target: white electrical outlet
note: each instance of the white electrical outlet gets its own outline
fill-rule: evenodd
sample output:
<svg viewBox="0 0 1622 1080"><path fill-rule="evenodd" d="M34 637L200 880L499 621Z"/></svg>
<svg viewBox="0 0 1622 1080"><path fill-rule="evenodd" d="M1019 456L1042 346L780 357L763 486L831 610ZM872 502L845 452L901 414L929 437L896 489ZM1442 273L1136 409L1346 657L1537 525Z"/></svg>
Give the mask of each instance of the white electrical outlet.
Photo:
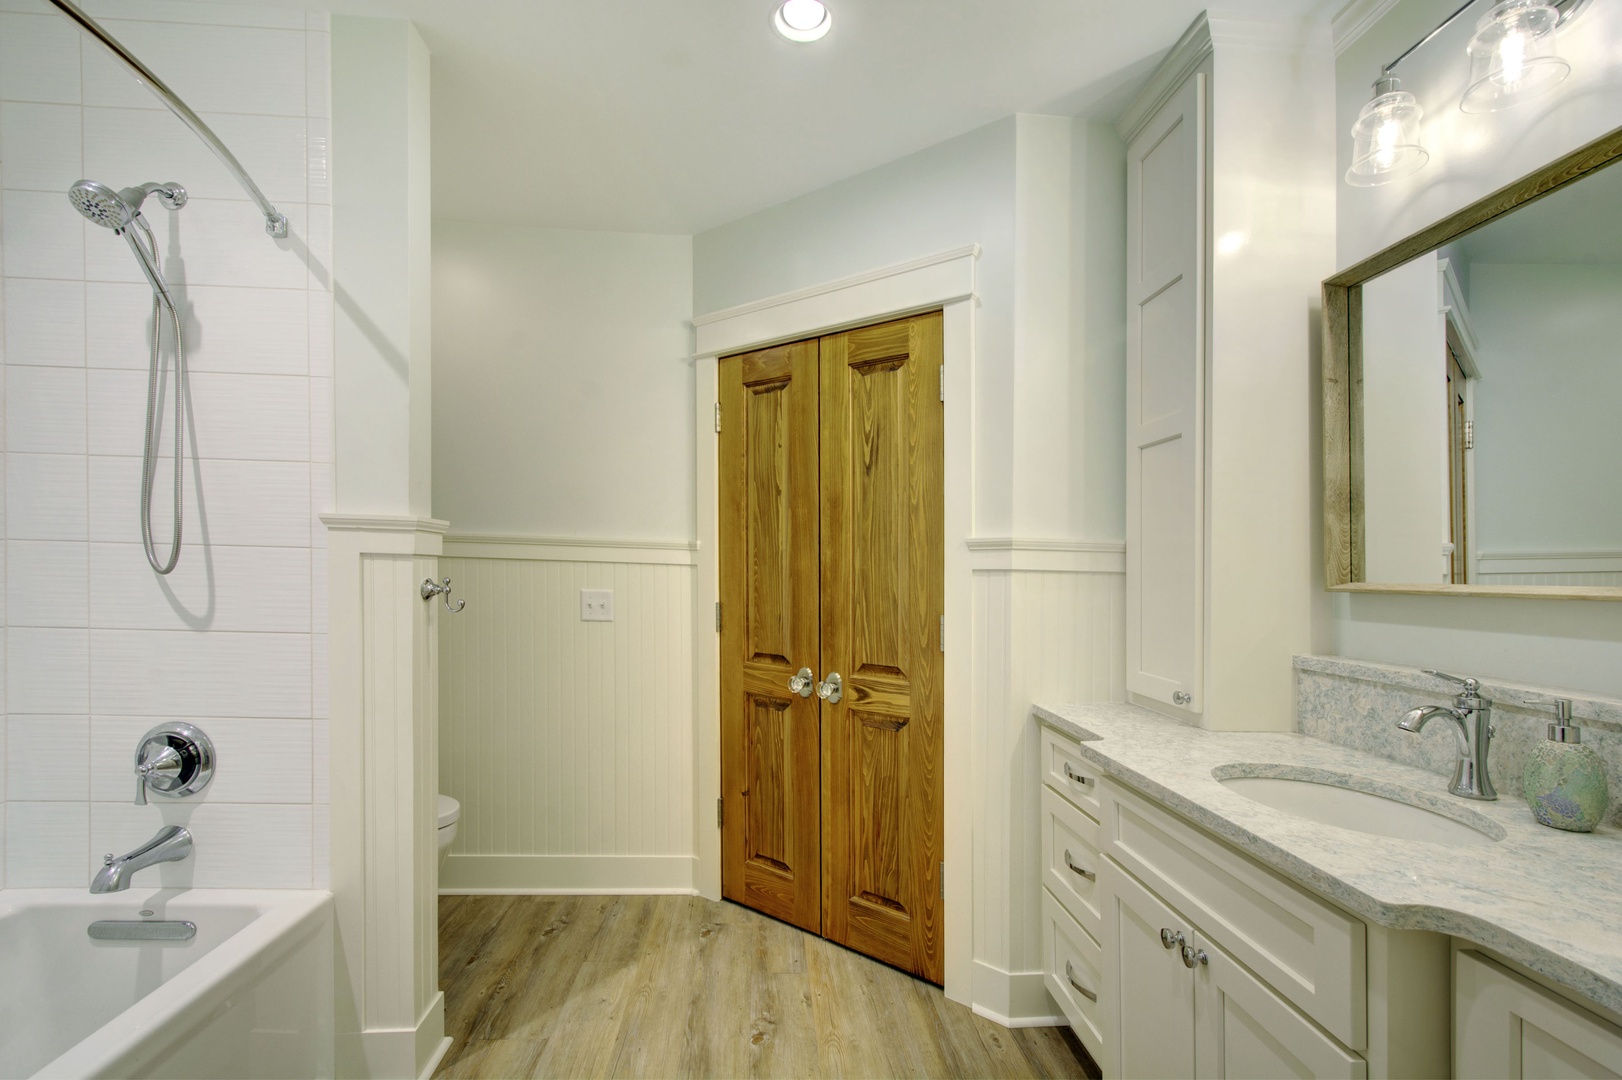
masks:
<svg viewBox="0 0 1622 1080"><path fill-rule="evenodd" d="M581 589L580 594L580 621L599 621L610 622L614 621L613 591L604 589Z"/></svg>

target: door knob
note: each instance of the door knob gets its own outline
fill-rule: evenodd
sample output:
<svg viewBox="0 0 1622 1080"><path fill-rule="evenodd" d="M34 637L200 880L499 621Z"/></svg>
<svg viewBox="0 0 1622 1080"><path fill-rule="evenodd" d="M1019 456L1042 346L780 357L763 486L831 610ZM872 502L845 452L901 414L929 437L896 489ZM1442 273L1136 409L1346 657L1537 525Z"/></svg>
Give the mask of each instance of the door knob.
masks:
<svg viewBox="0 0 1622 1080"><path fill-rule="evenodd" d="M839 673L835 672L829 674L827 681L817 683L816 690L818 697L830 704L837 704L842 698L842 681Z"/></svg>
<svg viewBox="0 0 1622 1080"><path fill-rule="evenodd" d="M797 694L803 698L808 698L813 691L814 675L809 667L802 667L796 675L790 677L788 681L788 687L790 691Z"/></svg>

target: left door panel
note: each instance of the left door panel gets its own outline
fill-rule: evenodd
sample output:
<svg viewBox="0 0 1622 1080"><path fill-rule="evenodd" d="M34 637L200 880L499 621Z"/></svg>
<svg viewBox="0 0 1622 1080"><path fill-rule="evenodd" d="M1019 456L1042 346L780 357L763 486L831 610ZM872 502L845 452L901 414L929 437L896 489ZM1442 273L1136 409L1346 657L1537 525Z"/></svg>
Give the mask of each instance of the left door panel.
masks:
<svg viewBox="0 0 1622 1080"><path fill-rule="evenodd" d="M719 363L720 435L721 696L723 817L723 896L816 933L821 931L821 887L819 698L790 691L789 682L805 666L816 676L820 650L819 563L819 450L818 343L812 340L724 358Z"/></svg>

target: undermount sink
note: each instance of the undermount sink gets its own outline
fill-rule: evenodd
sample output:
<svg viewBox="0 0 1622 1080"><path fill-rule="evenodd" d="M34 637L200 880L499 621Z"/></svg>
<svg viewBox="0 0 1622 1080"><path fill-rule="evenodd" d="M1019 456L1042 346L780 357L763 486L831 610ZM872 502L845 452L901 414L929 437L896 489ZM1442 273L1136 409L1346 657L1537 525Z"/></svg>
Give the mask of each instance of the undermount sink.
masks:
<svg viewBox="0 0 1622 1080"><path fill-rule="evenodd" d="M1419 793L1409 793L1409 798L1375 792L1379 785L1365 777L1330 775L1308 778L1279 774L1289 767L1230 765L1213 770L1214 777L1230 790L1269 807L1320 823L1373 835L1459 846L1493 844L1505 836L1501 827L1482 815L1434 800L1449 812L1421 805Z"/></svg>

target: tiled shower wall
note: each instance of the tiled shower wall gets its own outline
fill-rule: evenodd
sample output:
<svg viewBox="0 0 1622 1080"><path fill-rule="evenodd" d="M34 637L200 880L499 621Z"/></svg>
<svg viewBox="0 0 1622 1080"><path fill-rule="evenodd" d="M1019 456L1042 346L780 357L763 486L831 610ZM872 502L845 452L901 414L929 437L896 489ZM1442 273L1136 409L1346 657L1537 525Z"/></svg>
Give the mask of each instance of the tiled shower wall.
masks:
<svg viewBox="0 0 1622 1080"><path fill-rule="evenodd" d="M325 533L317 515L331 499L331 296L327 288L331 210L327 184L329 54L327 17L291 10L174 0L103 0L82 5L205 118L290 221L292 237L272 242L257 209L204 145L124 70L40 0L0 0L0 254L4 275L4 800L4 887L84 886L105 851L126 852L168 822L188 826L197 841L193 859L143 872L140 884L246 887L323 887L327 877ZM64 194L82 176L119 188L152 180L181 182L192 198L181 212L145 207L185 322L194 425L187 438L184 550L175 573L159 579L142 556L137 510L151 296L123 239L78 217ZM198 798L133 806L132 755L140 733L172 718L197 722L214 740L219 762L213 785ZM159 541L168 537L170 466L159 465L155 502Z"/></svg>

